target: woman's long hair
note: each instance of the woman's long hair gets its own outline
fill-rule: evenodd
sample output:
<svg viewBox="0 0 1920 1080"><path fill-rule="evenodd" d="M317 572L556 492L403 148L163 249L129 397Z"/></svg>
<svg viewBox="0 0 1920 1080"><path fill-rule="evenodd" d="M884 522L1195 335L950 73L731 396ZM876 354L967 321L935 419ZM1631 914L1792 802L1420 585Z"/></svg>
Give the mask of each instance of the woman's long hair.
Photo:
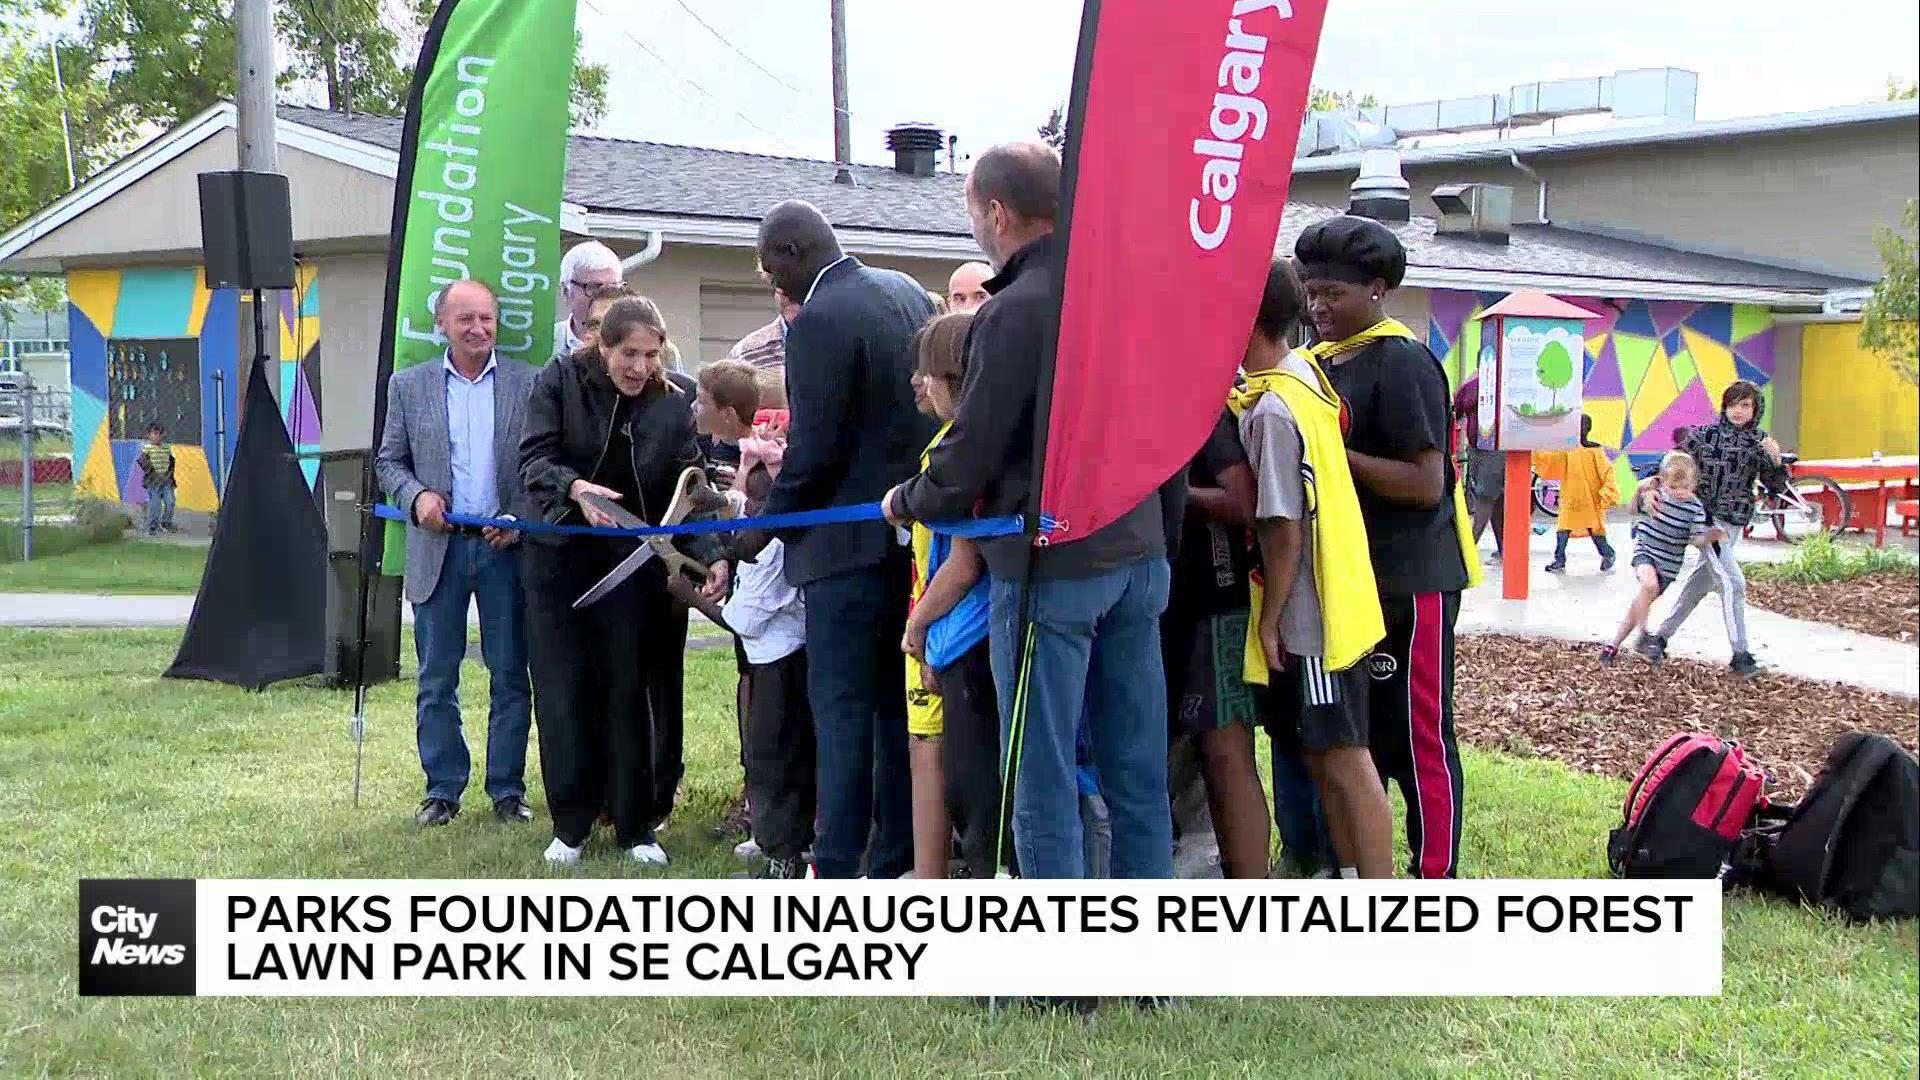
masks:
<svg viewBox="0 0 1920 1080"><path fill-rule="evenodd" d="M663 355L650 380L671 389L674 385L666 377L665 348L670 341L664 317L656 304L646 297L629 293L620 296L604 313L595 342L584 345L573 354L573 358L593 370L606 371L605 347L617 346L638 330L652 330L659 338L663 347Z"/></svg>

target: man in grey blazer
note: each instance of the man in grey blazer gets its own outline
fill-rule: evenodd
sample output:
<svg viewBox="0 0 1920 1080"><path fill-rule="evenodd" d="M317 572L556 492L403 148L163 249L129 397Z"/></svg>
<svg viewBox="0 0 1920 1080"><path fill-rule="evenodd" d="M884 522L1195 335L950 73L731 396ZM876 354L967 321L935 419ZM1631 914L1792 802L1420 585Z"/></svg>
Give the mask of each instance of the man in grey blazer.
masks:
<svg viewBox="0 0 1920 1080"><path fill-rule="evenodd" d="M471 769L458 700L459 670L466 651L467 611L475 598L480 612L482 653L491 678L485 788L500 820L526 823L534 816L525 799L524 769L531 717L525 611L516 550L518 531L487 528L474 532L449 525L447 513L508 516L525 498L517 467L525 407L537 368L494 355L499 310L492 290L470 279L446 286L438 298L434 319L449 348L438 363L422 363L391 377L387 417L376 461L379 485L399 506L409 508L404 590L415 611L414 628L418 661L417 740L427 788L415 820L421 826L443 825L457 815Z"/></svg>

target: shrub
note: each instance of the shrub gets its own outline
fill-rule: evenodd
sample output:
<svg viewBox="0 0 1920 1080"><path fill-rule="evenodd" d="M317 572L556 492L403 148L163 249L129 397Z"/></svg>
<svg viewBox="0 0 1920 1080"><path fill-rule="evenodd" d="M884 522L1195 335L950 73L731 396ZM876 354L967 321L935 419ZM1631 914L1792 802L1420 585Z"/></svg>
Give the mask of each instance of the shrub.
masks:
<svg viewBox="0 0 1920 1080"><path fill-rule="evenodd" d="M1870 575L1889 573L1915 574L1920 565L1914 557L1902 551L1851 545L1836 542L1829 534L1821 533L1810 537L1799 545L1789 559L1780 563L1750 563L1742 565L1744 573L1753 580L1808 584L1821 584L1847 581Z"/></svg>

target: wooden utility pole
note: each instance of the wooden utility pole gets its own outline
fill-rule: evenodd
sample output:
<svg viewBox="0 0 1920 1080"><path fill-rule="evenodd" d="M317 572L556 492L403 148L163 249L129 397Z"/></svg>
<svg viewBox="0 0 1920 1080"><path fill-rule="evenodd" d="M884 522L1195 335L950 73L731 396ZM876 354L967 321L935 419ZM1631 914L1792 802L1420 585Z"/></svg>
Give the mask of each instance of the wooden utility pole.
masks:
<svg viewBox="0 0 1920 1080"><path fill-rule="evenodd" d="M238 75L236 98L239 168L244 171L277 172L274 101L273 21L271 0L235 0L234 11Z"/></svg>
<svg viewBox="0 0 1920 1080"><path fill-rule="evenodd" d="M836 163L842 167L836 171L836 182L852 184L852 173L844 167L851 164L851 138L847 62L845 0L829 0L830 8L832 83L834 114L834 151Z"/></svg>

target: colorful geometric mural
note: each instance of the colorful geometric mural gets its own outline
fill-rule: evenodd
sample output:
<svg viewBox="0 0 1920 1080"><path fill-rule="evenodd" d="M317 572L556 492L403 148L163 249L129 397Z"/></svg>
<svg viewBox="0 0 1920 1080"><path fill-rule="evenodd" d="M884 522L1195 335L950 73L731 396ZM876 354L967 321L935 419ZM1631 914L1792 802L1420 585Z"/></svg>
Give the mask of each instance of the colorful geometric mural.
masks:
<svg viewBox="0 0 1920 1080"><path fill-rule="evenodd" d="M317 267L310 264L298 266L295 289L280 293L279 327L280 333L280 361L279 400L283 417L310 488L317 482L321 438L320 403L320 314Z"/></svg>
<svg viewBox="0 0 1920 1080"><path fill-rule="evenodd" d="M203 513L216 508L218 499L212 462L230 460L237 429L238 302L233 290L208 291L200 268L71 271L68 275L74 464L77 492L91 497L142 505L147 501L136 459L145 426L154 419L165 419L176 460L178 506ZM226 420L225 447L216 445L220 418Z"/></svg>
<svg viewBox="0 0 1920 1080"><path fill-rule="evenodd" d="M1593 439L1612 450L1623 491L1635 484L1634 469L1652 463L1673 447L1673 429L1714 422L1723 390L1738 378L1760 385L1767 404L1772 405L1776 331L1769 310L1759 306L1564 297L1599 316L1586 324L1584 411L1593 419ZM1506 294L1431 290L1427 344L1442 359L1455 386L1475 372L1482 357L1481 324L1472 318Z"/></svg>

